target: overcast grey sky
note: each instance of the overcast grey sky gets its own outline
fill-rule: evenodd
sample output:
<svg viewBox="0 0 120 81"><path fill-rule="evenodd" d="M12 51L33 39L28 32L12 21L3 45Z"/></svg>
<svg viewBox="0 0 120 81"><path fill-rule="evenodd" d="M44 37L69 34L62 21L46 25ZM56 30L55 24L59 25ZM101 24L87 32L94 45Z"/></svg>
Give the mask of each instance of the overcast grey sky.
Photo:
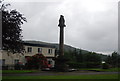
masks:
<svg viewBox="0 0 120 81"><path fill-rule="evenodd" d="M59 17L61 14L64 15L65 19L66 26L65 29L65 44L91 51L99 52L104 53L110 53L114 51L117 51L118 45L118 0L7 0L11 5L12 6L8 8L15 9L16 9L19 11L24 14L24 15L27 19L27 23L24 23L24 25L22 25L23 33L22 31L23 39L26 40L38 40L53 43L58 43L59 41L59 27L57 26L58 24Z"/></svg>

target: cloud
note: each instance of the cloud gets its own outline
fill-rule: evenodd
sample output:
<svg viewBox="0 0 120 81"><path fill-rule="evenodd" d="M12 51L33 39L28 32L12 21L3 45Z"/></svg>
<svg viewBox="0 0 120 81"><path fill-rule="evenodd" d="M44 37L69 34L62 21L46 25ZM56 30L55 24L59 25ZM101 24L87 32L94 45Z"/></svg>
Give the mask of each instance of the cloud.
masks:
<svg viewBox="0 0 120 81"><path fill-rule="evenodd" d="M59 40L59 27L57 26L58 24L59 17L62 13L65 17L65 21L66 25L65 30L65 43L76 47L81 48L92 51L103 52L110 52L116 50L117 50L118 38L117 14L117 4L118 0L73 0L53 0L55 1L52 0L44 2L41 1L36 3L36 1L34 2L30 1L26 2L22 2L16 3L18 2L12 3L12 7L17 9L25 15L28 21L27 23L26 23L22 26L24 39L32 39L45 41L50 42L58 42Z"/></svg>

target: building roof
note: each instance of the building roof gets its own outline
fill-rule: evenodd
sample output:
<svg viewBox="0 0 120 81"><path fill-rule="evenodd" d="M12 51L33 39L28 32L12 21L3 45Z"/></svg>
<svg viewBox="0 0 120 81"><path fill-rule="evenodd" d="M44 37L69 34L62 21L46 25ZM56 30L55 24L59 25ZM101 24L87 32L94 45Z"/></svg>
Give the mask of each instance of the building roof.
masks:
<svg viewBox="0 0 120 81"><path fill-rule="evenodd" d="M43 47L54 48L56 47L50 44L43 44L31 42L24 41L23 44L28 46L32 46Z"/></svg>

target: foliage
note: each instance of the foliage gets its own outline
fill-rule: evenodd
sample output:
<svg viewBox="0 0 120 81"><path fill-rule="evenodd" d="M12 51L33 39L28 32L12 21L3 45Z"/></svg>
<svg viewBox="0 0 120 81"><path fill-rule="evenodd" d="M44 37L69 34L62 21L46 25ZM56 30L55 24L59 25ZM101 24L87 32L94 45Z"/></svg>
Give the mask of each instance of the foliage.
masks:
<svg viewBox="0 0 120 81"><path fill-rule="evenodd" d="M100 64L96 62L85 62L81 63L73 62L69 62L68 64L70 68L99 68L100 66Z"/></svg>
<svg viewBox="0 0 120 81"><path fill-rule="evenodd" d="M74 51L73 51L69 50L71 51L65 52L64 57L65 55L65 58L69 59L70 62L76 62L76 53L75 55Z"/></svg>
<svg viewBox="0 0 120 81"><path fill-rule="evenodd" d="M82 50L77 51L76 49L72 51L70 50L69 52L65 52L65 57L70 59L70 61L68 63L69 66L73 68L91 68L100 67L101 63L101 58L99 54L93 52L89 52L85 54L82 53Z"/></svg>
<svg viewBox="0 0 120 81"><path fill-rule="evenodd" d="M70 69L71 68L85 68L86 64L85 66L85 63L80 63L74 62L70 62L68 64Z"/></svg>
<svg viewBox="0 0 120 81"><path fill-rule="evenodd" d="M111 64L111 67L120 67L120 56L117 52L113 52L111 56L109 54L106 60L106 64L107 62L110 66Z"/></svg>
<svg viewBox="0 0 120 81"><path fill-rule="evenodd" d="M17 70L23 70L24 69L24 65L22 65L18 63L16 65L15 63L14 69Z"/></svg>
<svg viewBox="0 0 120 81"><path fill-rule="evenodd" d="M109 65L107 63L103 63L102 65L102 69L109 69Z"/></svg>
<svg viewBox="0 0 120 81"><path fill-rule="evenodd" d="M49 65L46 57L42 54L37 54L30 57L25 58L27 59L26 68L27 69L38 69L42 68L49 67Z"/></svg>
<svg viewBox="0 0 120 81"><path fill-rule="evenodd" d="M102 57L98 56L99 55L93 52L88 52L90 53L84 54L83 58L84 57L83 61L84 60L86 62L97 62L101 63L101 58Z"/></svg>
<svg viewBox="0 0 120 81"><path fill-rule="evenodd" d="M22 14L16 10L8 10L7 7L9 4L6 4L2 3L2 0L0 4L1 5L0 8L0 12L2 12L2 48L3 50L7 50L9 52L15 53L19 53L23 52L24 48L23 49L22 38L21 33L22 31L21 26L26 19L27 18L23 17L23 14Z"/></svg>
<svg viewBox="0 0 120 81"><path fill-rule="evenodd" d="M82 63L83 61L83 56L81 48L78 53L77 55L76 53L76 60L77 62Z"/></svg>
<svg viewBox="0 0 120 81"><path fill-rule="evenodd" d="M86 68L100 68L101 67L101 63L97 62L86 62L85 65L86 63Z"/></svg>

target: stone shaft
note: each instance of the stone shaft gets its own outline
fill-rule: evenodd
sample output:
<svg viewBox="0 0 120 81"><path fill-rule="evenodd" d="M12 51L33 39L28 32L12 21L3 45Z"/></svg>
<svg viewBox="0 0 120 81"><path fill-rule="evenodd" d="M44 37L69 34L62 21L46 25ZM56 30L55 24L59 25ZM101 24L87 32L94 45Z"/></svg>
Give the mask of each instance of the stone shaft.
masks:
<svg viewBox="0 0 120 81"><path fill-rule="evenodd" d="M64 27L60 27L60 33L59 46L59 50L60 56L63 56L64 54Z"/></svg>

